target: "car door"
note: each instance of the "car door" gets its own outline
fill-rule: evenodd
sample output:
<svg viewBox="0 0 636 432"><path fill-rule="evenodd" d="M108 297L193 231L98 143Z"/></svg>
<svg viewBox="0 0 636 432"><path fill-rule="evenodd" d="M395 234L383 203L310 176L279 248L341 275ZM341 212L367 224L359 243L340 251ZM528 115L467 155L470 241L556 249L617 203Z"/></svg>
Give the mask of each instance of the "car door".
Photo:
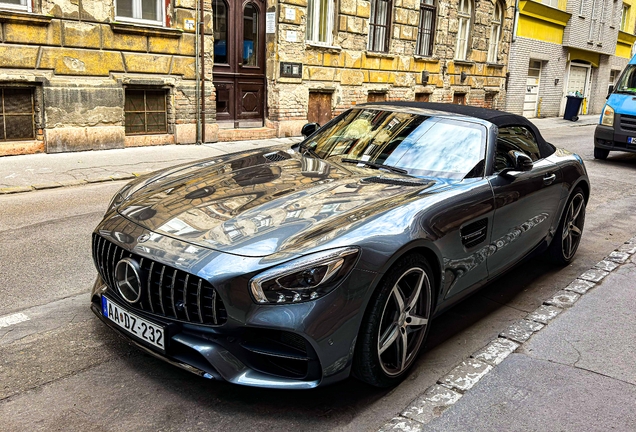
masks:
<svg viewBox="0 0 636 432"><path fill-rule="evenodd" d="M561 197L562 175L557 165L541 157L539 147L532 131L523 126L509 126L499 128L496 143L495 160L493 172L489 177L495 200L491 243L493 247L488 258L488 267L489 277L493 277L511 267L541 243L548 233ZM512 172L502 176L502 171L512 167L513 163L509 155L510 150L522 151L533 160L533 166L531 170L523 172Z"/></svg>

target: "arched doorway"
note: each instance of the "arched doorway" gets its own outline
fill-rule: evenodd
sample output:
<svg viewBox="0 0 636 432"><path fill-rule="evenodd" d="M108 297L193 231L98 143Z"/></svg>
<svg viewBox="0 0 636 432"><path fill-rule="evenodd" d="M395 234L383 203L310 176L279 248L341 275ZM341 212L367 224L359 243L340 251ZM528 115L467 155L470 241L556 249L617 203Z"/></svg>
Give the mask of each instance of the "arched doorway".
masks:
<svg viewBox="0 0 636 432"><path fill-rule="evenodd" d="M221 128L259 127L263 125L265 100L265 5L261 0L213 0L214 52L213 82L216 88L217 122Z"/></svg>

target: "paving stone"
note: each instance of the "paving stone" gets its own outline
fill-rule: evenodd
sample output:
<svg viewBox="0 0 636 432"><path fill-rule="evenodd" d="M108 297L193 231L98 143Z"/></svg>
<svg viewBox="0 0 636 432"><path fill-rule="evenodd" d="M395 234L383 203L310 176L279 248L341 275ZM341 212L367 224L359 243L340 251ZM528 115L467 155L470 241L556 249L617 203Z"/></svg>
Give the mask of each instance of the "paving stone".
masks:
<svg viewBox="0 0 636 432"><path fill-rule="evenodd" d="M70 186L77 186L86 184L88 182L87 181L82 179L80 180L72 180L64 181L60 182L61 185L65 187Z"/></svg>
<svg viewBox="0 0 636 432"><path fill-rule="evenodd" d="M618 249L619 252L625 252L631 255L632 254L636 253L636 244L631 242L626 242L625 244L621 245Z"/></svg>
<svg viewBox="0 0 636 432"><path fill-rule="evenodd" d="M541 330L545 326L542 324L537 322L525 320L522 320L512 325L502 332L499 336L508 339L512 340L516 342L522 343L529 339L534 332Z"/></svg>
<svg viewBox="0 0 636 432"><path fill-rule="evenodd" d="M502 362L505 358L516 350L521 345L511 340L502 338L499 338L492 341L485 347L483 349L472 355L473 358L484 362L492 366L495 366Z"/></svg>
<svg viewBox="0 0 636 432"><path fill-rule="evenodd" d="M113 181L132 179L137 177L133 174L115 174L111 176L110 175L110 179L115 180Z"/></svg>
<svg viewBox="0 0 636 432"><path fill-rule="evenodd" d="M572 306L582 295L572 291L561 290L555 294L552 298L543 303L545 304L562 308L568 308Z"/></svg>
<svg viewBox="0 0 636 432"><path fill-rule="evenodd" d="M61 183L57 182L50 182L48 183L36 184L32 186L35 190L41 190L57 188L64 186Z"/></svg>
<svg viewBox="0 0 636 432"><path fill-rule="evenodd" d="M612 251L606 259L610 261L616 262L621 264L625 262L629 259L630 254L626 253L628 252Z"/></svg>
<svg viewBox="0 0 636 432"><path fill-rule="evenodd" d="M395 417L388 422L377 431L380 432L401 431L406 432L419 432L423 430L423 424L413 420L402 417Z"/></svg>
<svg viewBox="0 0 636 432"><path fill-rule="evenodd" d="M99 178L92 178L86 179L87 184L88 183L110 182L114 180L110 177L101 177Z"/></svg>
<svg viewBox="0 0 636 432"><path fill-rule="evenodd" d="M464 392L468 391L471 388L484 376L490 371L493 367L484 362L474 359L467 359L448 373L447 375L441 378L438 382L444 386Z"/></svg>
<svg viewBox="0 0 636 432"><path fill-rule="evenodd" d="M562 309L558 307L549 305L542 305L526 317L527 320L538 322L544 324L546 324L553 319L560 313L562 312Z"/></svg>
<svg viewBox="0 0 636 432"><path fill-rule="evenodd" d="M604 261L601 261L595 265L595 268L610 272L619 267L619 264L615 262L607 260L602 260Z"/></svg>
<svg viewBox="0 0 636 432"><path fill-rule="evenodd" d="M29 192L33 190L31 186L12 186L10 187L0 188L0 194L12 194L16 193Z"/></svg>
<svg viewBox="0 0 636 432"><path fill-rule="evenodd" d="M587 280L593 282L597 282L601 281L604 277L608 275L609 273L603 270L592 268L579 276L580 279Z"/></svg>
<svg viewBox="0 0 636 432"><path fill-rule="evenodd" d="M413 401L409 405L401 415L402 416L426 424L435 418L440 416L447 408L451 406L461 398L462 394L446 387L436 384L428 389L425 393L421 395Z"/></svg>
<svg viewBox="0 0 636 432"><path fill-rule="evenodd" d="M576 279L576 280L568 285L565 289L567 291L571 291L580 294L585 294L588 290L596 285L594 282L584 280L580 279Z"/></svg>

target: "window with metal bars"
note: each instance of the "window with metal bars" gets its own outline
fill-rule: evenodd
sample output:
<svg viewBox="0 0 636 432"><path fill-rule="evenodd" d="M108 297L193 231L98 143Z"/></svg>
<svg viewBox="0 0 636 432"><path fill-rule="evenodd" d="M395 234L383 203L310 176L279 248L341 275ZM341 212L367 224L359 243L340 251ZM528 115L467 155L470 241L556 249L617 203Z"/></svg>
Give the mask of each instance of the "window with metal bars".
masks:
<svg viewBox="0 0 636 432"><path fill-rule="evenodd" d="M433 49L435 31L436 11L436 0L421 0L420 5L420 19L418 29L418 34L416 48L416 54L424 56L431 56Z"/></svg>
<svg viewBox="0 0 636 432"><path fill-rule="evenodd" d="M126 89L125 94L125 131L127 135L142 134L152 134L167 133L167 90L148 90Z"/></svg>
<svg viewBox="0 0 636 432"><path fill-rule="evenodd" d="M369 24L369 36L367 48L369 51L380 52L387 52L389 48L392 10L392 0L371 0L371 10Z"/></svg>
<svg viewBox="0 0 636 432"><path fill-rule="evenodd" d="M0 91L2 102L0 121L0 141L35 139L34 114L34 90L30 88L2 88Z"/></svg>

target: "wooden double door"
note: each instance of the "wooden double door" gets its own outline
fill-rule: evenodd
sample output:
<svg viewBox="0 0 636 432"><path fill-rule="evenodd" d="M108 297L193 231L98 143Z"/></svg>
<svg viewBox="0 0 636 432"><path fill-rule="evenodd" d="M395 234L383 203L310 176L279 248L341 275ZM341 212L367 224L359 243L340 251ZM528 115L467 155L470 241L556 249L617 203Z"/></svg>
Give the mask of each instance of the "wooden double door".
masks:
<svg viewBox="0 0 636 432"><path fill-rule="evenodd" d="M265 2L261 0L213 0L214 52L213 82L216 89L217 122L221 128L258 127L263 125L265 110Z"/></svg>

